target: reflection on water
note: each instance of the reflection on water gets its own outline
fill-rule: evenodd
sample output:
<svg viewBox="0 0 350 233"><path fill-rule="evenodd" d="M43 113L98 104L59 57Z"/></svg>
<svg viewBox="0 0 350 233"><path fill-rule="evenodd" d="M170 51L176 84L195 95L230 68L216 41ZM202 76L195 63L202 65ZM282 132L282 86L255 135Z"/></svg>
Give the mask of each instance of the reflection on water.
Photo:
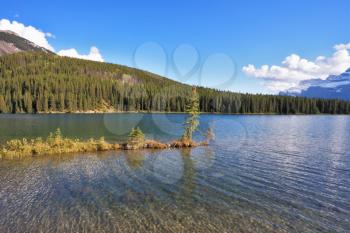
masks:
<svg viewBox="0 0 350 233"><path fill-rule="evenodd" d="M0 232L261 232L350 232L350 118L345 116L334 117L320 116L202 116L201 120L206 124L214 120L215 124L216 139L210 146L192 149L155 151L150 150L97 153L56 156L47 156L10 161L6 160L0 161ZM21 117L22 123L16 121L13 125L22 126L22 136L31 131ZM147 127L149 134L157 135L157 131ZM11 133L7 134L1 131L0 136L11 137ZM0 128L6 129L4 121L0 121ZM142 121L137 123L146 126L149 122L146 117L146 124ZM63 131L70 132L61 121ZM70 125L71 118L65 123ZM92 134L89 128L86 134Z"/></svg>
<svg viewBox="0 0 350 233"><path fill-rule="evenodd" d="M125 154L125 158L127 163L129 167L134 169L141 168L142 168L145 158L145 151L138 150L134 151L132 150L130 151L126 151Z"/></svg>

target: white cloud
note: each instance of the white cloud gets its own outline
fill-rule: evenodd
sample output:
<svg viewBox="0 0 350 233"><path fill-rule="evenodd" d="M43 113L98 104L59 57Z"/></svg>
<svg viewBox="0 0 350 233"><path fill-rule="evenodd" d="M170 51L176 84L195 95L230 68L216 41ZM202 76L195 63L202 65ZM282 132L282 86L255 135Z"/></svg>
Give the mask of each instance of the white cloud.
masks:
<svg viewBox="0 0 350 233"><path fill-rule="evenodd" d="M12 21L12 22L6 19L1 19L0 22L0 30L8 30L14 32L20 36L32 42L37 45L45 48L51 51L54 51L54 49L49 43L47 39L48 38L54 36L50 33L46 33L32 26L26 26L23 24L16 21Z"/></svg>
<svg viewBox="0 0 350 233"><path fill-rule="evenodd" d="M313 62L303 58L302 59L299 55L293 54L285 58L281 65L271 65L273 66L264 65L258 68L251 64L243 67L242 69L245 74L262 79L266 87L275 92L282 91L292 88L298 88L300 82L305 80L320 79L325 79L330 75L338 75L350 68L350 56L349 51L350 47L350 43L346 44L339 44L334 46L335 51L331 57L318 56Z"/></svg>
<svg viewBox="0 0 350 233"><path fill-rule="evenodd" d="M350 43L346 44L338 44L333 47L337 50L350 49Z"/></svg>
<svg viewBox="0 0 350 233"><path fill-rule="evenodd" d="M11 21L7 19L0 19L0 30L6 30L14 32L18 35L32 42L37 45L47 49L51 51L55 52L55 49L48 43L48 38L56 38L53 34L49 32L44 32L32 26L27 26L23 24L16 21ZM76 49L73 48L59 51L57 54L61 56L73 57L83 59L103 62L104 61L99 51L96 47L90 47L90 53L86 55L82 55L78 53Z"/></svg>
<svg viewBox="0 0 350 233"><path fill-rule="evenodd" d="M76 58L88 60L97 61L103 62L104 61L101 54L100 53L98 49L99 48L93 47L90 48L90 53L86 55L79 54L76 49L73 48L65 50L62 50L58 52L58 55L63 56L71 57Z"/></svg>

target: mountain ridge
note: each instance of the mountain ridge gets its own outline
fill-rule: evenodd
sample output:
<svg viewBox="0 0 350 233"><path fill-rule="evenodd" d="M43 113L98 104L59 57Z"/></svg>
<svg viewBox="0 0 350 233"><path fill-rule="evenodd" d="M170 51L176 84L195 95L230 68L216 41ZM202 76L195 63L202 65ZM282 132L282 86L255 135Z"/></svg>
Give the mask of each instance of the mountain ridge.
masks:
<svg viewBox="0 0 350 233"><path fill-rule="evenodd" d="M328 77L324 80L320 79L309 80L301 82L298 86L302 89L296 91L292 89L288 90L284 92L280 92L280 95L305 97L312 98L318 98L335 99L350 100L350 68L346 70L346 71L339 75L332 75Z"/></svg>
<svg viewBox="0 0 350 233"><path fill-rule="evenodd" d="M44 48L39 46L32 42L20 36L16 33L11 31L5 30L0 30L0 56L2 56L19 52L34 51L39 52L52 53L52 52Z"/></svg>

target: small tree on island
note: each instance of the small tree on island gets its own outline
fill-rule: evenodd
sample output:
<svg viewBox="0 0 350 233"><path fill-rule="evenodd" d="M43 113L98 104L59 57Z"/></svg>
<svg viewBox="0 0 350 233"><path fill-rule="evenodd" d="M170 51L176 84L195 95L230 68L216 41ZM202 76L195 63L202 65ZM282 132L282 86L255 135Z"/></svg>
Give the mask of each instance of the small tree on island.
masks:
<svg viewBox="0 0 350 233"><path fill-rule="evenodd" d="M139 127L135 128L132 128L132 129L128 137L128 141L127 143L132 146L137 147L138 147L144 143L145 139L144 133L143 133Z"/></svg>
<svg viewBox="0 0 350 233"><path fill-rule="evenodd" d="M199 113L200 115L199 108L199 96L197 92L196 87L193 87L189 101L185 108L185 113L189 114L184 124L184 132L181 139L182 142L191 142L192 140L193 133L198 129L199 123Z"/></svg>

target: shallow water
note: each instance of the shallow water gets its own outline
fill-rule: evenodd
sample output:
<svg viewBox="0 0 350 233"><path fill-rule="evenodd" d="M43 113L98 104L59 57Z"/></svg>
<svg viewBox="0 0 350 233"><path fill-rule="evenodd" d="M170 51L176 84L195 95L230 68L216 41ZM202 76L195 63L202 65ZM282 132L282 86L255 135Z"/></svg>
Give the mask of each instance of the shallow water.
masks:
<svg viewBox="0 0 350 233"><path fill-rule="evenodd" d="M216 137L209 147L202 147L190 150L138 151L96 153L54 156L45 156L15 160L0 160L0 232L226 232L350 232L350 116L246 116L202 115L201 120L203 132L208 125L213 126ZM107 140L123 140L132 126L139 125L149 138L170 140L180 135L184 115L146 114L109 114L101 115L0 115L0 141L21 137L42 137L59 127L65 135L84 138L105 136Z"/></svg>

